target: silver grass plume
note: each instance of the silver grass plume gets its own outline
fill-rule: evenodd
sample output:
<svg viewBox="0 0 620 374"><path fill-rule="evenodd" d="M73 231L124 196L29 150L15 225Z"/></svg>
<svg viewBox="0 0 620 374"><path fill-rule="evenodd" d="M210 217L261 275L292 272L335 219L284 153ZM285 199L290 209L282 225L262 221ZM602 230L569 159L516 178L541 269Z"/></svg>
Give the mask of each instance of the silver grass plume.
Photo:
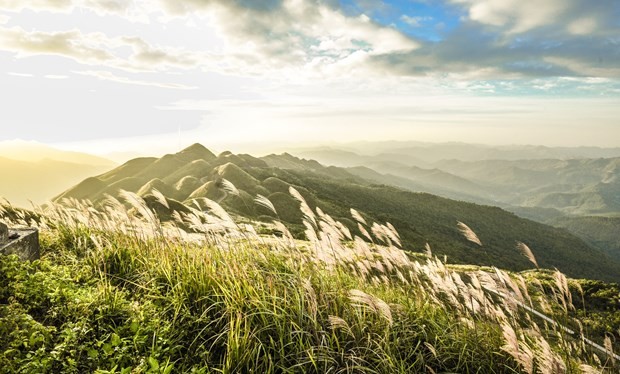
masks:
<svg viewBox="0 0 620 374"><path fill-rule="evenodd" d="M519 241L518 241L516 245L516 248L531 262L538 268L539 268L539 266L535 257L531 249L526 244Z"/></svg>
<svg viewBox="0 0 620 374"><path fill-rule="evenodd" d="M360 290L353 289L349 291L349 299L355 304L361 306L365 306L369 308L379 315L387 320L388 324L392 325L393 321L392 314L389 305L382 300L372 295L366 293Z"/></svg>
<svg viewBox="0 0 620 374"><path fill-rule="evenodd" d="M157 220L154 214L149 208L146 204L144 200L135 193L124 190L120 190L118 195L122 198L140 213L144 218L150 222L154 223Z"/></svg>
<svg viewBox="0 0 620 374"><path fill-rule="evenodd" d="M222 177L221 182L220 181L223 190L228 193L235 196L239 196L240 194L239 190L235 187L233 183L228 180Z"/></svg>
<svg viewBox="0 0 620 374"><path fill-rule="evenodd" d="M432 258L432 252L431 247L428 242L425 245L425 253L426 257L431 258Z"/></svg>
<svg viewBox="0 0 620 374"><path fill-rule="evenodd" d="M170 209L168 202L165 196L158 190L154 188L153 190L152 188L151 194L155 197L158 202L168 209Z"/></svg>
<svg viewBox="0 0 620 374"><path fill-rule="evenodd" d="M311 223L316 229L317 227L316 217L314 213L307 203L303 196L295 188L291 186L289 189L289 193L296 199L300 202L300 209L303 214L305 219Z"/></svg>
<svg viewBox="0 0 620 374"><path fill-rule="evenodd" d="M457 226L464 237L468 240L479 245L480 246L482 246L482 243L474 231L468 226L462 222L458 221L457 222Z"/></svg>
<svg viewBox="0 0 620 374"><path fill-rule="evenodd" d="M260 194L257 194L256 199L255 197L254 202L258 205L263 207L269 210L275 214L275 215L279 215L278 214L275 207L271 201L266 197Z"/></svg>
<svg viewBox="0 0 620 374"><path fill-rule="evenodd" d="M366 221L360 213L356 210L352 208L351 207L350 211L353 218L358 222L362 224L367 225L367 223Z"/></svg>

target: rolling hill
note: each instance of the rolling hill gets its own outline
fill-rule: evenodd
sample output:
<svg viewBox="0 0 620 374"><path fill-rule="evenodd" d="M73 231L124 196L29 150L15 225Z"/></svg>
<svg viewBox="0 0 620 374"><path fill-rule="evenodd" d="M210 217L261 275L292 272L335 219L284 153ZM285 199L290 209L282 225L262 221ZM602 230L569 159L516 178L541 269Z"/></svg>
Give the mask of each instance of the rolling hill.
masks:
<svg viewBox="0 0 620 374"><path fill-rule="evenodd" d="M523 160L515 161L495 160L468 162L453 160L443 161L435 165L440 169L466 179L475 181L496 191L494 198L502 202L517 206L545 208L553 208L567 214L578 215L614 215L620 213L620 158L581 159L559 160L555 159L539 160Z"/></svg>
<svg viewBox="0 0 620 374"><path fill-rule="evenodd" d="M362 212L369 221L391 222L402 236L403 245L407 250L420 251L428 241L436 255L447 255L449 262L466 264L493 265L514 270L530 268L529 262L514 249L516 241L526 242L533 250L541 266L548 268L557 267L571 276L620 281L620 263L565 231L521 218L500 208L456 201L424 193L415 193L370 181L339 167L325 167L315 161L300 159L289 154L271 155L259 158L243 154L237 155L227 152L215 155L201 145L196 144L178 153L166 155L161 158L141 158L132 160L106 173L85 180L57 197L56 202L66 198L90 199L96 202L104 200L106 193L116 197L121 189L138 193L146 197L157 211L169 215L157 200L148 197L153 187L165 194L169 201L189 203L192 199L205 197L218 201L231 212L251 219L268 220L275 218L269 210L254 203L254 197L258 194L268 197L277 209L279 218L298 227L297 234L302 235L303 229L297 201L288 194L289 187L297 189L313 208L318 207L360 234L350 218L349 209L354 208ZM483 243L480 247L463 239L456 226L457 221L465 222L477 232ZM236 187L233 191L226 181L230 181Z"/></svg>

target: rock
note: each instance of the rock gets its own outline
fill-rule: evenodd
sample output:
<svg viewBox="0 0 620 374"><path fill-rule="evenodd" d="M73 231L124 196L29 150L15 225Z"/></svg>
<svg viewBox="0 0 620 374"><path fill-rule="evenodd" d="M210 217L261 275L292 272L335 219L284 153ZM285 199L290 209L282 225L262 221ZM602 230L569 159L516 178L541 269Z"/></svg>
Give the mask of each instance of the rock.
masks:
<svg viewBox="0 0 620 374"><path fill-rule="evenodd" d="M31 260L35 260L40 258L40 251L38 230L36 228L14 229L9 230L5 224L0 223L0 254L5 255L16 254L22 261Z"/></svg>
<svg viewBox="0 0 620 374"><path fill-rule="evenodd" d="M8 228L4 223L0 222L0 244L8 240L9 233L8 232Z"/></svg>

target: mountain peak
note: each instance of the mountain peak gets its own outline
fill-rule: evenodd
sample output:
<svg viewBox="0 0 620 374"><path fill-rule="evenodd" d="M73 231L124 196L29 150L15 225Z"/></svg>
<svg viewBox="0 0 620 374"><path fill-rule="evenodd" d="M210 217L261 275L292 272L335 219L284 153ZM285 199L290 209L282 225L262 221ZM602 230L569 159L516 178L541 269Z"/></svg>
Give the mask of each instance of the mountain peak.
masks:
<svg viewBox="0 0 620 374"><path fill-rule="evenodd" d="M200 159L211 160L216 158L215 154L201 144L199 143L195 143L190 146L184 149L177 153L177 155L188 159L195 160Z"/></svg>

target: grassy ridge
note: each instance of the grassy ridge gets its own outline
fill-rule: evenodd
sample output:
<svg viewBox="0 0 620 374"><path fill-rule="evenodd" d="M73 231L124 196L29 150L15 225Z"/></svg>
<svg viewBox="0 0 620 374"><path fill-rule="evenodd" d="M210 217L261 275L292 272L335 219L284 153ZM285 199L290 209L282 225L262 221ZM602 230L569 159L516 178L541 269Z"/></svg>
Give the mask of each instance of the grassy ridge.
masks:
<svg viewBox="0 0 620 374"><path fill-rule="evenodd" d="M427 194L409 192L387 186L375 185L340 168L323 166L316 161L299 159L288 154L266 156L260 159L247 155L234 155L228 151L216 156L198 143L176 154L157 158L135 159L100 176L88 179L62 194L57 201L67 198L87 199L97 202L103 201L108 193L118 198L120 189L128 190L146 198L164 220L172 217L171 210L185 210L180 203L191 205L193 200L205 197L216 201L233 213L254 220L270 220L277 216L252 202L257 193L269 198L277 208L279 218L288 225L297 238L302 238L304 229L298 205L288 193L289 186L299 190L312 208L319 206L359 235L357 224L350 219L348 211L352 207L362 210L370 220L392 222L399 231L406 249L420 251L428 241L437 255L447 255L450 263L490 265L517 271L529 268L529 262L513 250L517 241L523 241L531 247L543 267L557 268L573 277L585 277L609 281L620 281L620 261L611 258L605 253L589 246L581 240L565 231L523 219L501 209L446 199ZM455 226L456 221L467 222L481 237L485 245L481 248L463 240ZM148 195L154 187L166 196L170 210ZM230 191L223 181L230 181L235 186L236 194Z"/></svg>
<svg viewBox="0 0 620 374"><path fill-rule="evenodd" d="M552 297L544 297L545 287L528 286L522 277L495 269L489 272L476 269L453 271L436 258L413 258L399 248L399 236L391 225L366 222L358 213L351 217L368 230L367 241L355 236L319 209L311 210L299 193L293 192L304 217L308 242L295 241L284 226L276 222L280 235L267 238L256 235L252 227L237 223L213 201L201 200L202 209L178 214L176 218L203 234L191 236L175 226L163 225L138 195L124 194L132 209L110 199L102 212L87 204L74 202L72 207L52 207L42 213L43 260L21 264L13 257L0 257L0 371L32 373L57 372L113 372L280 373L285 372L344 373L476 372L494 373L578 371L613 365L604 353L594 353L553 326L535 322L517 304L540 305L539 296L561 310L558 316L568 320L568 286L559 272L554 277ZM499 299L496 292L513 296Z"/></svg>

